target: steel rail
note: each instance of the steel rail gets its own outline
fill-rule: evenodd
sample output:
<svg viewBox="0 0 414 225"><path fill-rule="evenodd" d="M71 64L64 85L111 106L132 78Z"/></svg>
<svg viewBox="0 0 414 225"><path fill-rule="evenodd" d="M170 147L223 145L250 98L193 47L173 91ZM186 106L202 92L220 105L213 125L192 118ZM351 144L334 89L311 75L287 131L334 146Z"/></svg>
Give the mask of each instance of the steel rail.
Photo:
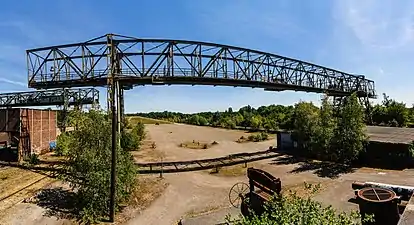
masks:
<svg viewBox="0 0 414 225"><path fill-rule="evenodd" d="M276 157L281 155L281 154L272 150L267 150L251 153L240 153L217 158L196 160L186 161L162 162L142 163L135 163L138 167L138 173L146 174L157 173L171 173L184 172L204 170L229 166L251 162Z"/></svg>

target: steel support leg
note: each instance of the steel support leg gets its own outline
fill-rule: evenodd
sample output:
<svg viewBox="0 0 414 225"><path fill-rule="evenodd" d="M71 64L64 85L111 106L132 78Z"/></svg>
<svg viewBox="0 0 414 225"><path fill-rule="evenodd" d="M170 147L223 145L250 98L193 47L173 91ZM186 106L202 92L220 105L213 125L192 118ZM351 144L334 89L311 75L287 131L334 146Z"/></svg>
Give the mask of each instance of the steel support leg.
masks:
<svg viewBox="0 0 414 225"><path fill-rule="evenodd" d="M117 159L116 155L118 143L117 137L118 131L118 123L117 121L118 119L116 103L116 86L114 82L111 87L111 93L109 93L111 98L110 98L108 102L110 106L111 111L112 125L112 138L111 159L111 177L110 198L110 221L114 223L115 214L116 192L116 163Z"/></svg>

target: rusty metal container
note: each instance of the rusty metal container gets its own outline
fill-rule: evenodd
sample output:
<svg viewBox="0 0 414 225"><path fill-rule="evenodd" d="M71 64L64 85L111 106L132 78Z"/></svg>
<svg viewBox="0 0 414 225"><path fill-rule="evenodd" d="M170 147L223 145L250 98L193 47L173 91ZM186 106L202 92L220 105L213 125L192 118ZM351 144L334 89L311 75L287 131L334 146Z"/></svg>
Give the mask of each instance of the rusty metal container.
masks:
<svg viewBox="0 0 414 225"><path fill-rule="evenodd" d="M376 187L367 187L362 189L357 192L357 196L359 203L359 209L363 219L366 214L373 214L374 216L375 222L364 223L364 225L396 225L398 222L400 217L398 207L398 202L399 200L396 195L395 192L389 189Z"/></svg>

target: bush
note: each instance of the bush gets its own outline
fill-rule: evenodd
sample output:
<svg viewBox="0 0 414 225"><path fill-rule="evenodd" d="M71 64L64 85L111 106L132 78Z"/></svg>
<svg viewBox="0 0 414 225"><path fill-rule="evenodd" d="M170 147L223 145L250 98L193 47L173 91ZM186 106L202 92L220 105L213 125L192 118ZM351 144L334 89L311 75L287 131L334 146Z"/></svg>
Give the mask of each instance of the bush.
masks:
<svg viewBox="0 0 414 225"><path fill-rule="evenodd" d="M146 135L145 130L145 126L142 122L138 122L133 128L131 132L133 135L137 137L139 141L141 141L145 139Z"/></svg>
<svg viewBox="0 0 414 225"><path fill-rule="evenodd" d="M39 164L40 160L37 154L33 153L32 153L27 160L29 164L34 165L35 165Z"/></svg>
<svg viewBox="0 0 414 225"><path fill-rule="evenodd" d="M104 114L96 111L91 111L87 113L79 113L78 121L76 121L79 128L72 132L68 145L70 149L66 157L68 162L64 166L64 173L59 177L69 183L72 188L76 190L77 207L80 211L79 215L81 219L88 223L94 222L102 218L108 214L109 210L109 205L111 160L111 125L110 121L106 119ZM127 201L136 183L136 173L133 159L129 152L117 147L116 153L117 155L117 175L116 198L116 209L118 210L121 203Z"/></svg>
<svg viewBox="0 0 414 225"><path fill-rule="evenodd" d="M268 134L263 132L262 132L258 134L249 135L247 139L248 139L248 141L258 142L263 141L268 139Z"/></svg>
<svg viewBox="0 0 414 225"><path fill-rule="evenodd" d="M56 149L54 151L57 156L62 156L67 155L69 151L69 147L70 139L71 137L69 132L65 132L61 134L57 137L56 145Z"/></svg>
<svg viewBox="0 0 414 225"><path fill-rule="evenodd" d="M128 132L124 129L121 135L121 148L128 151L137 150L139 149L141 145L141 141L145 138L145 127L143 123L142 122L138 122L132 129L132 131Z"/></svg>
<svg viewBox="0 0 414 225"><path fill-rule="evenodd" d="M310 196L306 197L302 197L293 192L282 195L276 196L270 201L266 203L264 213L261 215L251 215L239 218L239 220L233 221L227 215L226 220L227 224L244 225L261 225L296 224L319 225L323 224L340 225L354 225L361 224L360 216L358 212L354 211L348 214L346 213L337 213L331 206L325 207L320 203L312 200ZM309 184L306 188L313 192L316 188ZM372 216L368 216L364 221L373 221Z"/></svg>

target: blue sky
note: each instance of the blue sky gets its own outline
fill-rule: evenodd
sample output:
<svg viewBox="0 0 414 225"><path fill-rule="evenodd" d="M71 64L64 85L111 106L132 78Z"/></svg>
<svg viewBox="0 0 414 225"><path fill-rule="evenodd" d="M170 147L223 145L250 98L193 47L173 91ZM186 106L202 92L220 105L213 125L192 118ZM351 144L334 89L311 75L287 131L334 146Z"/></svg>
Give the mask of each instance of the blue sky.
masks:
<svg viewBox="0 0 414 225"><path fill-rule="evenodd" d="M4 0L0 9L1 20L0 27L0 92L27 91L27 79L25 49L83 41L108 33L114 33L143 38L185 39L219 43L261 50L307 61L352 73L361 74L375 81L378 95L385 92L391 97L410 105L414 103L412 64L414 60L414 1L402 0L397 2L390 0L376 1L336 0L292 1L288 0L250 1L220 1L216 0L202 1L189 0L165 1L150 0L146 1L83 1L79 0L65 1L16 1ZM145 86L126 91L126 112L171 110L187 112L224 110L229 107L237 108L249 104L255 107L270 104L290 104L303 100L319 101L321 95L298 92L266 92L260 89L221 87L181 86ZM104 103L106 94L101 91L101 102Z"/></svg>

